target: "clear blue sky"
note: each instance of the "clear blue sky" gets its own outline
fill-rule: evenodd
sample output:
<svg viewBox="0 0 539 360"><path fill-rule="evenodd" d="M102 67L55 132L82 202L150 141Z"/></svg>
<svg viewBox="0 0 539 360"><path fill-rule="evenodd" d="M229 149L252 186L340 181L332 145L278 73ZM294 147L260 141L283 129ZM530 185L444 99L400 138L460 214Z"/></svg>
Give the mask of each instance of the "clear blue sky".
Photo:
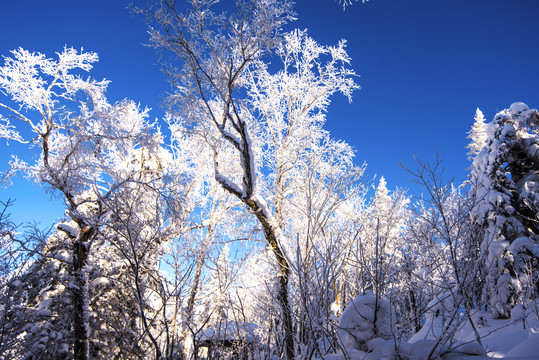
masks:
<svg viewBox="0 0 539 360"><path fill-rule="evenodd" d="M413 166L413 154L424 160L432 160L437 149L444 162L447 174L460 182L465 179L469 163L466 159L466 134L473 122L476 107L482 109L489 122L496 113L516 101L526 102L530 107L539 107L539 0L371 0L365 4L358 3L344 10L333 0L297 0L298 20L289 27L308 28L311 36L324 45L332 45L342 38L347 39L353 67L360 76L358 81L362 88L354 94L354 102L350 104L342 97L336 96L329 110L327 127L334 137L345 140L356 148L358 163L367 162L369 175L385 175L389 188L406 187L416 194L420 191L409 183L410 178L399 166L399 162ZM157 63L158 56L152 48L142 46L148 41L144 19L131 15L126 8L130 2L121 0L10 0L0 4L0 55L8 55L9 50L19 47L44 53L51 57L66 45L99 53L100 61L90 75L97 79L106 78L112 81L107 95L111 101L129 98L151 108L153 117L161 117L160 101L169 87ZM16 221L37 219L45 226L62 215L62 206L49 203L43 189L28 185L22 177L13 187L0 190L0 199L14 198L18 201L11 211ZM21 147L11 143L8 147L3 140L0 144L0 170L5 170L10 153L19 152Z"/></svg>

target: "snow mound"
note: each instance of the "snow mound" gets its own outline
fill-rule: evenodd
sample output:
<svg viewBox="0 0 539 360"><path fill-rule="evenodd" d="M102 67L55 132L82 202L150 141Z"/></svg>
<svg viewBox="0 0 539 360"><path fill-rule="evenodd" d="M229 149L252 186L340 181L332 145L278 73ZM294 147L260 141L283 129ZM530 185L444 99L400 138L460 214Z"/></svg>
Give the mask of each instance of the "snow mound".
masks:
<svg viewBox="0 0 539 360"><path fill-rule="evenodd" d="M338 334L344 348L364 351L371 350L373 346L368 346L368 342L375 338L380 338L383 340L389 340L395 332L393 326L394 322L393 316L394 312L389 300L370 293L355 298L346 308L340 318Z"/></svg>
<svg viewBox="0 0 539 360"><path fill-rule="evenodd" d="M431 301L426 317L425 326L407 342L392 336L393 324L383 322L393 318L385 305L386 299L378 299L379 310L376 324L382 321L380 328L388 332L389 336L375 332L373 317L376 301L376 297L372 294L362 295L352 301L347 307L340 319L342 353L325 355L323 360L424 360L428 359L449 360L485 360L493 358L502 358L517 360L539 359L539 300L513 309L512 319L494 319L491 312L474 311L469 318L454 311L459 302L459 296L452 296L448 293ZM440 331L445 319L445 330L451 333L450 339L446 338L449 333L437 333L432 329L440 326ZM459 325L449 326L448 320L455 316L452 320ZM479 345L476 335L481 339ZM474 327L470 322L470 318L474 323Z"/></svg>
<svg viewBox="0 0 539 360"><path fill-rule="evenodd" d="M451 319L455 314L455 306L459 299L452 293L448 292L430 301L427 306L427 311L425 315L425 322L422 328L410 338L409 342L414 343L424 339L439 339L447 329L448 324L451 323Z"/></svg>

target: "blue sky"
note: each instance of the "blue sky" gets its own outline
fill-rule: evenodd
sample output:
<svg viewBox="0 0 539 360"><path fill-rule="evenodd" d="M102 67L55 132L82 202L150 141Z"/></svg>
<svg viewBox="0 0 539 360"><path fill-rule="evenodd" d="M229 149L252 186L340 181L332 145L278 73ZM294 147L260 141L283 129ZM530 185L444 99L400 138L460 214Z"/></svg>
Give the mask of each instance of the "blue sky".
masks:
<svg viewBox="0 0 539 360"><path fill-rule="evenodd" d="M404 187L417 196L420 190L411 183L408 174L399 166L399 162L414 167L413 154L424 160L433 160L436 149L444 160L447 176L461 183L465 178L470 164L466 158L466 134L473 122L476 107L482 109L488 120L515 101L522 101L535 108L539 107L539 23L536 18L539 13L539 0L372 0L365 4L358 3L344 10L333 0L297 0L296 8L299 19L288 28L307 28L311 36L322 44L331 45L343 38L348 40L348 50L361 87L350 105L343 96L335 96L329 109L327 127L334 137L342 139L353 145L357 152L357 163L367 162L369 175L385 175L389 188ZM19 47L44 53L51 57L66 45L99 53L100 61L90 75L97 79L106 78L112 81L107 95L112 102L128 97L152 109L151 116L161 118L163 113L159 106L164 93L170 89L165 76L161 73L157 55L153 49L143 46L148 40L144 19L131 14L126 8L130 2L121 0L35 0L15 1L3 1L0 8L0 55L7 56L10 50ZM40 187L28 185L22 177L10 188L1 190L0 200L16 199L16 205L10 210L17 222L36 219L45 227L62 215L62 205L47 202L49 197ZM5 169L11 153L19 153L22 147L0 141L0 171Z"/></svg>

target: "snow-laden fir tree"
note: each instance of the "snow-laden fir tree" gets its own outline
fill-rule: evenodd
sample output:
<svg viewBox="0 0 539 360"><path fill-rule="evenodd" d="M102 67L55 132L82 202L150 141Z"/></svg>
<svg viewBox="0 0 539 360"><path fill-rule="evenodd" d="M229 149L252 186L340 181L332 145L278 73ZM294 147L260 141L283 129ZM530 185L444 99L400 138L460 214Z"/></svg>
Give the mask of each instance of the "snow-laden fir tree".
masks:
<svg viewBox="0 0 539 360"><path fill-rule="evenodd" d="M70 249L68 244L65 240L66 235L61 232L57 232L48 238L40 251L47 256L40 257L34 261L8 283L0 300L1 315L4 320L4 329L8 329L2 339L4 345L0 357L5 358L11 357L24 359L43 358L69 359L70 352L73 344L73 336L70 326L72 312L68 310L72 301L71 293L68 288L72 280L69 271L68 265Z"/></svg>
<svg viewBox="0 0 539 360"><path fill-rule="evenodd" d="M475 121L472 127L468 133L468 137L471 142L465 147L469 149L468 154L468 159L473 161L473 159L481 150L487 143L486 127L484 115L481 110L477 107L476 112L474 119Z"/></svg>
<svg viewBox="0 0 539 360"><path fill-rule="evenodd" d="M481 248L486 257L486 264L488 273L484 294L490 305L493 315L497 318L508 318L513 307L517 304L525 304L538 296L539 255L539 112L521 103L513 103L511 107L497 114L492 122L487 125L487 143L474 159L471 171L471 185L470 196L473 200L474 206L471 212L476 231L484 233Z"/></svg>
<svg viewBox="0 0 539 360"><path fill-rule="evenodd" d="M387 296L388 286L397 281L396 272L402 262L401 253L401 249L404 244L402 236L404 232L406 222L409 216L409 211L408 207L409 201L405 194L402 190L397 190L392 193L387 189L387 182L381 176L372 203L367 210L364 235L363 240L366 246L365 251L369 260L371 273L369 281L374 291L381 295Z"/></svg>
<svg viewBox="0 0 539 360"><path fill-rule="evenodd" d="M0 354L2 358L11 357L25 359L72 359L74 338L72 329L73 315L73 294L71 288L75 279L70 270L72 260L69 237L62 231L56 231L46 239L38 257L7 285L8 293L0 297L2 316L5 320L4 328L10 330L2 340L8 345ZM136 303L129 294L118 290L123 289L122 283L128 280L122 270L123 260L114 255L114 248L99 238L95 243L102 251L90 254L88 270L88 301L89 305L88 318L89 357L99 358L105 354L119 356L127 359L131 356L143 355L140 344ZM64 222L63 227L72 226Z"/></svg>
<svg viewBox="0 0 539 360"><path fill-rule="evenodd" d="M125 359L147 357L156 350L153 342L159 333L161 342L157 346L164 348L164 319L160 316L166 298L162 298L160 278L157 267L162 253L161 245L166 239L165 233L159 226L159 216L156 212L155 192L142 190L149 184L149 177L161 172L139 156L142 151L135 151L132 157L127 157L130 165L123 167L129 172L140 181L131 183L114 195L114 201L109 199L104 205L109 208L109 217L99 228L85 266L88 282L88 355L92 358L101 358L105 355ZM12 277L0 299L1 314L4 321L4 329L8 329L0 355L35 359L39 358L72 359L74 338L73 330L73 289L76 279L72 272L72 241L77 235L77 224L73 221L65 221L57 225L58 230L46 239L32 264L19 270L19 274ZM93 203L87 203L91 212Z"/></svg>

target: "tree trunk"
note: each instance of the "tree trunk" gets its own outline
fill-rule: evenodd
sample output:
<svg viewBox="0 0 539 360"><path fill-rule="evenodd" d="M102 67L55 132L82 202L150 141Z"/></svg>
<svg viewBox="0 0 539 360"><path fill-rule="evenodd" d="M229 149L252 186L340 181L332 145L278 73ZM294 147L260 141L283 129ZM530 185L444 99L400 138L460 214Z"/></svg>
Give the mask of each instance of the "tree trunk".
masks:
<svg viewBox="0 0 539 360"><path fill-rule="evenodd" d="M181 330L180 340L179 340L182 345L183 354L185 359L189 359L189 352L185 345L185 342L188 335L189 328L189 324L191 324L195 303L197 293L198 294L201 276L207 254L207 251L212 241L213 226L208 226L203 243L197 258L197 263L193 280L189 295L185 312L186 316Z"/></svg>
<svg viewBox="0 0 539 360"><path fill-rule="evenodd" d="M254 212L257 218L262 225L264 230L264 235L274 254L278 263L280 272L279 277L279 290L277 295L277 299L281 307L282 324L285 337L284 341L285 349L285 358L290 360L295 358L292 318L291 311L288 299L288 287L290 268L287 260L284 255L276 236L277 227L271 225L270 221L254 200L247 200L246 203Z"/></svg>
<svg viewBox="0 0 539 360"><path fill-rule="evenodd" d="M85 227L81 229L80 233L73 244L73 273L75 280L74 286L71 290L73 298L73 310L74 314L73 318L74 344L74 360L85 360L89 359L89 301L87 274L84 268L87 261L89 251L88 242L94 233L94 229Z"/></svg>

